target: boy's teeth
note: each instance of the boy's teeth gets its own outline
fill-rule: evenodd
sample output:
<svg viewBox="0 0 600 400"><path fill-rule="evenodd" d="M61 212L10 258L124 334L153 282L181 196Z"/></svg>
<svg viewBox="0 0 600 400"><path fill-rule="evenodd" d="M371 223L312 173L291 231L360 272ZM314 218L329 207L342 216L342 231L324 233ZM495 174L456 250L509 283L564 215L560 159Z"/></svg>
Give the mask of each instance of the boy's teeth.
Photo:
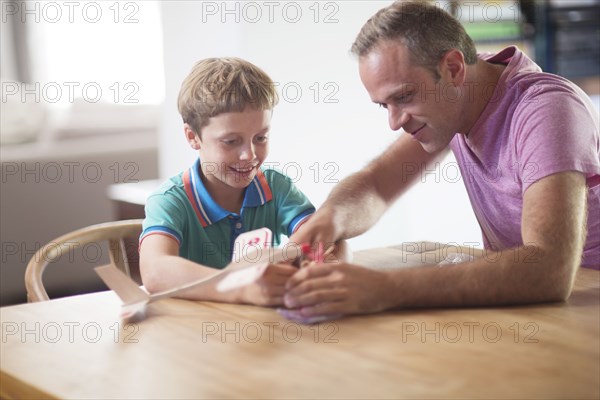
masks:
<svg viewBox="0 0 600 400"><path fill-rule="evenodd" d="M241 169L237 168L239 169L236 169L236 171L244 173L246 172L250 172L253 168Z"/></svg>

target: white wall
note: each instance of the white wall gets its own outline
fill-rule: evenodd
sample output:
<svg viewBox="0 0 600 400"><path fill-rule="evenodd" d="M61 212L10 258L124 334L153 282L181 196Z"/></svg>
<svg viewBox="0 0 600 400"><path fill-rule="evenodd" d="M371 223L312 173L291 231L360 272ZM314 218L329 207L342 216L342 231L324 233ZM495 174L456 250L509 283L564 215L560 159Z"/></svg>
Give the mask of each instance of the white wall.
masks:
<svg viewBox="0 0 600 400"><path fill-rule="evenodd" d="M400 134L391 131L387 123L386 111L378 109L370 100L358 77L357 63L348 51L362 24L379 9L392 2L387 1L286 2L163 2L163 16L166 95L160 139L160 176L167 177L189 166L196 156L184 140L181 121L176 109L176 98L181 82L195 61L205 57L222 56L239 56L262 67L279 85L281 100L275 111L272 123L272 148L268 161L276 163L292 177L298 177L297 184L318 207L322 203L335 183L360 168L379 153ZM457 167L450 164L424 177L426 182L413 190L398 203L372 231L350 242L354 249L380 246L419 240L465 243L481 241L479 229L472 213L462 180L455 180Z"/></svg>

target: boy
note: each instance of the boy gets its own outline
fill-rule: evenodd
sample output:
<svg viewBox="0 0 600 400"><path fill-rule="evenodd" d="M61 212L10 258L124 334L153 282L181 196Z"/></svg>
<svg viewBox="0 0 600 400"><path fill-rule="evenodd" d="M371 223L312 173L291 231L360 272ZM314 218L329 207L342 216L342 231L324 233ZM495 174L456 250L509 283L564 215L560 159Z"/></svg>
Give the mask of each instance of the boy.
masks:
<svg viewBox="0 0 600 400"><path fill-rule="evenodd" d="M291 236L315 210L312 204L292 183L289 178L273 170L261 171L260 167L268 154L269 127L273 108L278 100L274 84L265 72L248 62L237 58L211 58L198 62L183 82L178 98L178 107L183 119L185 136L190 146L199 153L199 158L191 168L171 178L147 199L144 227L140 240L140 267L142 280L147 290L153 293L215 274L214 268L223 268L231 261L234 239L242 233L264 227L272 229L274 245L279 245L281 233ZM256 283L224 293L211 289L190 290L181 297L196 300L206 300L267 305L281 305L286 281L297 270L289 264L269 265L263 276Z"/></svg>

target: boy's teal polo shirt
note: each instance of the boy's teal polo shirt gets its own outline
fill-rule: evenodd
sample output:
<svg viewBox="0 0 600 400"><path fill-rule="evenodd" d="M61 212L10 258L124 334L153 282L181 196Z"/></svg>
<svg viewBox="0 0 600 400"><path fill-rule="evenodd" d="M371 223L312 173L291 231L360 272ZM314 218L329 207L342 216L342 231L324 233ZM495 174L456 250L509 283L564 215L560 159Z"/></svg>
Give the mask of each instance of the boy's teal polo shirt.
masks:
<svg viewBox="0 0 600 400"><path fill-rule="evenodd" d="M179 256L207 266L222 268L228 264L232 257L232 247L236 237L242 233L267 226L273 233L273 246L279 245L281 233L289 236L315 211L314 207L302 192L296 188L288 177L274 170L259 171L251 184L247 187L240 215L225 210L214 201L204 186L199 174L200 160L197 160L193 167L171 178L147 198L145 209L146 217L144 221L140 244L145 237L154 234L165 235L174 239L179 243Z"/></svg>

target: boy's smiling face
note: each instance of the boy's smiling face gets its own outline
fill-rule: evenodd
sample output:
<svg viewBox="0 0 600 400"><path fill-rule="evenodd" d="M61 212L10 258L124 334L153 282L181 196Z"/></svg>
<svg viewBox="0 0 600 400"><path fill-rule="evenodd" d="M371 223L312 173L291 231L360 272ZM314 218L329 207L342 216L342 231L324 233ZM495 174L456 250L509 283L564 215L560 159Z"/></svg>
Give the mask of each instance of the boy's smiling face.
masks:
<svg viewBox="0 0 600 400"><path fill-rule="evenodd" d="M259 168L267 157L269 148L268 139L272 110L261 110L247 109L241 112L231 112L223 113L209 119L209 123L201 129L200 135L196 135L188 124L184 126L186 137L192 148L198 150L202 168L203 182L215 200L220 203L222 199L230 197L240 198L246 188L255 177Z"/></svg>

